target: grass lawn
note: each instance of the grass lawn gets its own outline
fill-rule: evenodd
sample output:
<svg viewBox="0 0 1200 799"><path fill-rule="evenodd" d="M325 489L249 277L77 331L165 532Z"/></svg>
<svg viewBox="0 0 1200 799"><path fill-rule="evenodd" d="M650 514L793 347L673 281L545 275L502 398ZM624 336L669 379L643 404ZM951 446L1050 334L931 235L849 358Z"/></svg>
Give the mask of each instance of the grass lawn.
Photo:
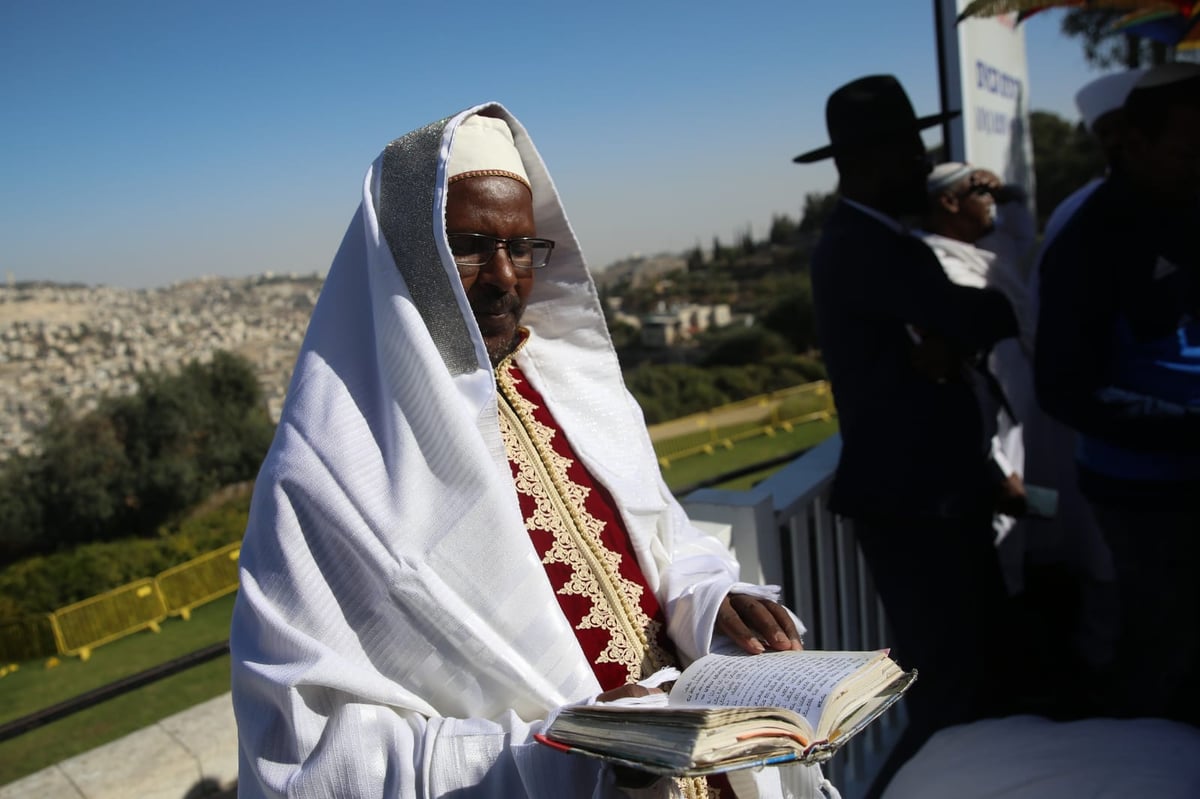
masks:
<svg viewBox="0 0 1200 799"><path fill-rule="evenodd" d="M46 669L44 659L22 663L20 669L0 679L0 722L9 721L207 646L227 639L234 596L230 595L195 609L189 622L171 618L162 623L160 633L142 632L97 648L88 662L65 657L57 667ZM229 690L229 657L221 657L0 743L0 786L142 728Z"/></svg>
<svg viewBox="0 0 1200 799"><path fill-rule="evenodd" d="M812 422L795 427L790 433L779 429L774 436L762 436L737 442L732 449L716 447L711 455L701 454L670 462L670 466L662 470L665 481L672 490L678 490L709 478L793 452L801 451L822 442L837 430L837 421ZM721 484L717 487L733 490L746 490L781 467L781 466ZM675 448L672 441L661 442L662 451L671 451Z"/></svg>

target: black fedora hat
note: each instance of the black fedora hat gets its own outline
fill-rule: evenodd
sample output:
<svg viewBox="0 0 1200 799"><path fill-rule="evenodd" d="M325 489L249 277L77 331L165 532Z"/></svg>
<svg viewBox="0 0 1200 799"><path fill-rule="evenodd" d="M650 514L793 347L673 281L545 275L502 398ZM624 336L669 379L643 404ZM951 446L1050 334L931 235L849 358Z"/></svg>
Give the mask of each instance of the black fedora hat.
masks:
<svg viewBox="0 0 1200 799"><path fill-rule="evenodd" d="M828 99L826 107L826 121L831 144L802 154L792 160L798 163L810 163L828 158L838 153L857 149L877 143L891 136L909 135L942 123L959 115L959 110L921 117L916 116L906 92L898 80L893 75L872 75L857 79L835 90Z"/></svg>

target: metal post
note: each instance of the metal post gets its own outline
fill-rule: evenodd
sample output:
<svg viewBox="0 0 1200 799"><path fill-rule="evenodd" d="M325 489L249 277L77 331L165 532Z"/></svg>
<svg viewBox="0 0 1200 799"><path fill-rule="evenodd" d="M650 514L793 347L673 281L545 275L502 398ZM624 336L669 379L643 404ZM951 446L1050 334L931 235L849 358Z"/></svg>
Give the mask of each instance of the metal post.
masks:
<svg viewBox="0 0 1200 799"><path fill-rule="evenodd" d="M946 44L945 40L946 22L944 8L944 0L933 0L939 95L940 111L945 114L948 110L949 92L947 81ZM947 119L941 123L943 137L942 148L943 159L948 160L955 156L950 152L951 146L951 120Z"/></svg>

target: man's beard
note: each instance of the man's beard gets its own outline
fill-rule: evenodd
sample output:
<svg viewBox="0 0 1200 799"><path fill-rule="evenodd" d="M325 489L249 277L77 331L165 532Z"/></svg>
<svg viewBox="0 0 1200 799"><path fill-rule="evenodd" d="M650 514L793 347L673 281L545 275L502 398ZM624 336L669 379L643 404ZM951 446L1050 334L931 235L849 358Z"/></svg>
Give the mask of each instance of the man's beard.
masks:
<svg viewBox="0 0 1200 799"><path fill-rule="evenodd" d="M489 360L493 367L496 367L516 349L521 338L518 326L514 331L513 335L510 339L506 340L485 337L484 341Z"/></svg>
<svg viewBox="0 0 1200 799"><path fill-rule="evenodd" d="M512 293L505 293L489 299L479 299L471 304L472 310L484 341L490 362L495 367L506 357L514 351L520 340L519 325L526 305L519 295ZM511 323L511 332L505 329Z"/></svg>

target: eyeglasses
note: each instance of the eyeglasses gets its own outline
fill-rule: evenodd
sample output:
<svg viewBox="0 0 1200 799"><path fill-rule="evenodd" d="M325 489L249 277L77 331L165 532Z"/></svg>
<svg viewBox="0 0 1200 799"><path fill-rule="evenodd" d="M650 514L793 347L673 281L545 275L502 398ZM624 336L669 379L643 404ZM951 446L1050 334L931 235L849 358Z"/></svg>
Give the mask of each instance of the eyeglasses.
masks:
<svg viewBox="0 0 1200 799"><path fill-rule="evenodd" d="M986 185L972 185L960 193L961 198L973 195L980 196L985 196L993 194L993 189Z"/></svg>
<svg viewBox="0 0 1200 799"><path fill-rule="evenodd" d="M553 240L540 238L522 237L507 239L476 233L456 233L446 235L455 262L462 271L476 271L491 262L497 250L502 246L506 249L510 260L514 266L524 269L539 269L547 265L555 244Z"/></svg>

